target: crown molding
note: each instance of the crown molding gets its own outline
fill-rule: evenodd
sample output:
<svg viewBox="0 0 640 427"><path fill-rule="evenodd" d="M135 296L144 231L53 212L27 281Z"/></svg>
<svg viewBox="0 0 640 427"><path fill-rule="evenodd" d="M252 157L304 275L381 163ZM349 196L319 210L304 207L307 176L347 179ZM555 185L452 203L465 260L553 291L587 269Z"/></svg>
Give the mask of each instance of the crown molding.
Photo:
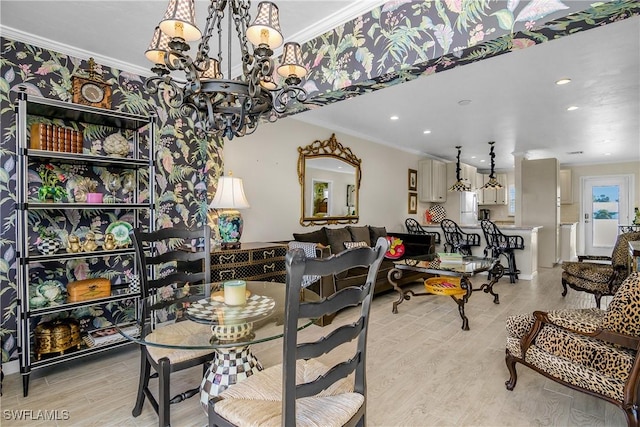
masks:
<svg viewBox="0 0 640 427"><path fill-rule="evenodd" d="M349 5L330 15L316 22L315 24L308 27L303 30L288 36L287 40L294 40L302 44L315 38L345 23L369 12L375 8L387 2L387 0L360 0L349 3Z"/></svg>
<svg viewBox="0 0 640 427"><path fill-rule="evenodd" d="M9 27L0 25L0 33L3 38L7 38L54 51L67 55L83 59L93 57L95 61L103 66L106 66L145 77L152 75L149 69L143 68L111 57L105 56L69 45L51 40L32 34Z"/></svg>

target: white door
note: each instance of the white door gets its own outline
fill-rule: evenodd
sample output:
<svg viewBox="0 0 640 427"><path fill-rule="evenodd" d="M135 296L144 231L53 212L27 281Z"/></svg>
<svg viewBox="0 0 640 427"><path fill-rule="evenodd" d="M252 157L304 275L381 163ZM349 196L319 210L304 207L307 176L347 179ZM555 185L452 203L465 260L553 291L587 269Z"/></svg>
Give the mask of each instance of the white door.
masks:
<svg viewBox="0 0 640 427"><path fill-rule="evenodd" d="M618 234L618 225L630 224L630 206L629 202L630 192L630 176L612 176L610 177L583 177L582 182L582 205L581 216L583 224L584 242L584 253L590 255L610 255Z"/></svg>

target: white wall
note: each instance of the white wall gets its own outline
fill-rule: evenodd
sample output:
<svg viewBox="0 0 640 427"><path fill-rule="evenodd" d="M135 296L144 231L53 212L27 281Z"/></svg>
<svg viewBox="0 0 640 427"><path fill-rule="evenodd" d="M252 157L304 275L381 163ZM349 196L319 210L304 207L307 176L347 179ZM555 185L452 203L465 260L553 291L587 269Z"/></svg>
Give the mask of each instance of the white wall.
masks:
<svg viewBox="0 0 640 427"><path fill-rule="evenodd" d="M224 149L225 174L232 172L234 176L242 178L246 195L251 207L242 211L244 226L241 242L289 240L294 232L306 232L314 230L319 226L303 227L299 222L301 211L301 190L297 175L298 147L303 147L317 140L329 139L333 131L328 129L304 123L292 118L286 118L273 123L262 123L254 134L226 142ZM408 215L408 168L416 169L420 156L336 132L336 140L351 149L354 154L362 160L362 176L360 192L360 221L357 225L385 226L389 231L403 231L406 217L417 215Z"/></svg>

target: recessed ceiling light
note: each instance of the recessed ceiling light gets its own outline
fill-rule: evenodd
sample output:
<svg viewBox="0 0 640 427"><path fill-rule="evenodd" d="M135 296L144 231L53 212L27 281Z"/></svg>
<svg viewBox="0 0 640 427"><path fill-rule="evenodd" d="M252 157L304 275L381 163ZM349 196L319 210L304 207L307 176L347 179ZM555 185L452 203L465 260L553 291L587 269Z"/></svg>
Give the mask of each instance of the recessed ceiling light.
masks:
<svg viewBox="0 0 640 427"><path fill-rule="evenodd" d="M463 99L463 100L458 101L458 103L460 106L464 106L469 105L472 101L467 99Z"/></svg>
<svg viewBox="0 0 640 427"><path fill-rule="evenodd" d="M395 115L394 115L390 117L390 120L398 120L399 118L399 116Z"/></svg>
<svg viewBox="0 0 640 427"><path fill-rule="evenodd" d="M477 157L475 156L471 156L471 159L475 159Z"/></svg>
<svg viewBox="0 0 640 427"><path fill-rule="evenodd" d="M571 106L567 108L567 111L573 111L578 109L580 107L575 106Z"/></svg>
<svg viewBox="0 0 640 427"><path fill-rule="evenodd" d="M567 78L563 78L558 80L554 83L557 85L563 85L567 84L571 82L571 79Z"/></svg>
<svg viewBox="0 0 640 427"><path fill-rule="evenodd" d="M609 156L612 154L609 152L604 153L605 156Z"/></svg>
<svg viewBox="0 0 640 427"><path fill-rule="evenodd" d="M425 130L424 129L423 134L430 134L431 132L431 130L427 130L429 129Z"/></svg>
<svg viewBox="0 0 640 427"><path fill-rule="evenodd" d="M485 162L485 159L481 159L480 162Z"/></svg>

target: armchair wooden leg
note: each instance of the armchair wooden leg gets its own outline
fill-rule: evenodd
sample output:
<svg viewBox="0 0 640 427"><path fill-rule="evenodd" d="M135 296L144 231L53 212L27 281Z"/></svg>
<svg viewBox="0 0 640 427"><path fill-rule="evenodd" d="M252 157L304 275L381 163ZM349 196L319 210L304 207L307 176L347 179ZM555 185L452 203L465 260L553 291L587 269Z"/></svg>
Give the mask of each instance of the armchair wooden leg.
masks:
<svg viewBox="0 0 640 427"><path fill-rule="evenodd" d="M517 381L516 360L507 349L506 352L505 357L505 361L510 374L510 378L505 383L507 390L511 391L515 388Z"/></svg>
<svg viewBox="0 0 640 427"><path fill-rule="evenodd" d="M595 293L594 295L596 303L596 307L599 309L601 308L601 302L602 294L598 293Z"/></svg>
<svg viewBox="0 0 640 427"><path fill-rule="evenodd" d="M166 427L170 426L170 385L169 381L170 373L170 361L166 358L161 358L158 362L159 399L158 400L159 406L158 410L159 422L159 427Z"/></svg>
<svg viewBox="0 0 640 427"><path fill-rule="evenodd" d="M140 415L144 404L145 398L145 391L148 387L149 380L150 376L150 369L151 367L146 355L145 349L141 347L141 353L140 375L136 403L132 412L133 417L136 417Z"/></svg>
<svg viewBox="0 0 640 427"><path fill-rule="evenodd" d="M636 406L633 406L625 408L625 413L627 421L628 427L638 427L639 423L638 411L638 407Z"/></svg>
<svg viewBox="0 0 640 427"><path fill-rule="evenodd" d="M562 282L563 290L562 295L564 298L567 294L568 290L566 281L563 278Z"/></svg>

